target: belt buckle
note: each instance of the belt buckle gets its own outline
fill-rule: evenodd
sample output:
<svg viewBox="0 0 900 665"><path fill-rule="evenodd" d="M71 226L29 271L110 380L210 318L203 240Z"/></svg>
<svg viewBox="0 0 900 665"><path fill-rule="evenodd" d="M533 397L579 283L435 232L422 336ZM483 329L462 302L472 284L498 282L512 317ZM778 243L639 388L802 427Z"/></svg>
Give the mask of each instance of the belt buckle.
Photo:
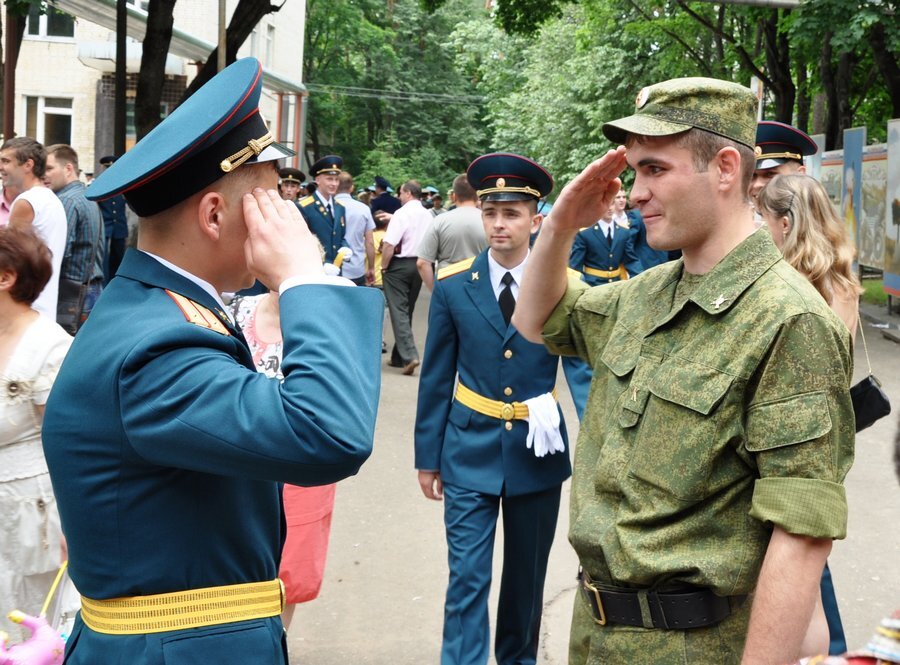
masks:
<svg viewBox="0 0 900 665"><path fill-rule="evenodd" d="M500 415L501 419L506 421L510 421L514 419L515 411L514 406L510 403L505 403L501 406Z"/></svg>
<svg viewBox="0 0 900 665"><path fill-rule="evenodd" d="M607 622L599 590L590 582L586 574L583 577L582 582L584 586L588 591L593 593L596 602L599 618L592 617L593 621L598 625L605 626Z"/></svg>

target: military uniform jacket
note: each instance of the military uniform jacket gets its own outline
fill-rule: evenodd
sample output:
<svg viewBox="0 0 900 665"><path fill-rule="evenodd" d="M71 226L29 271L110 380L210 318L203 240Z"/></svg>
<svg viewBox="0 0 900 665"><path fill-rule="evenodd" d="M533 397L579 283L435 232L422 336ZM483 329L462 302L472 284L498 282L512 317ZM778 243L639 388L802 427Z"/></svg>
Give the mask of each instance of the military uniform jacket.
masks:
<svg viewBox="0 0 900 665"><path fill-rule="evenodd" d="M853 460L854 418L848 390L852 369L849 332L806 279L787 264L764 229L752 234L704 276L682 276L683 259L658 266L631 280L591 290L575 280L544 327L544 340L551 351L585 358L595 372L575 456L569 537L590 577L607 584L668 589L689 584L706 587L723 596L752 592L774 524L790 533L820 538L843 538L846 530L847 508L842 482Z"/></svg>
<svg viewBox="0 0 900 665"><path fill-rule="evenodd" d="M328 212L321 198L315 195L310 195L298 201L297 205L312 232L316 235L325 251L325 262L332 263L337 255L338 250L348 245L345 239L346 221L346 215L344 206L338 202L336 198L332 198L333 220L329 217Z"/></svg>
<svg viewBox="0 0 900 665"><path fill-rule="evenodd" d="M467 269L436 282L429 313L429 323L419 388L415 436L415 465L417 469L439 471L444 482L490 495L518 495L541 491L562 483L571 473L568 451L538 458L526 446L528 422L514 419L508 431L504 421L481 414L454 400L455 378L468 388L487 398L504 402L523 401L554 389L559 357L550 353L541 345L528 342L512 325L506 326L491 284L486 250L478 255ZM565 424L561 420L560 431L566 441Z"/></svg>
<svg viewBox="0 0 900 665"><path fill-rule="evenodd" d="M614 271L619 269L620 265L624 265L630 276L634 276L642 272L643 266L635 254L633 234L630 229L617 225L613 234L612 247L597 223L577 233L570 255L569 265L573 269L584 274L584 279L590 286L618 281L618 278L607 279L585 273L583 268L588 267L604 271Z"/></svg>
<svg viewBox="0 0 900 665"><path fill-rule="evenodd" d="M284 531L278 481L321 486L354 474L371 452L380 382L380 325L384 301L375 290L325 285L300 285L287 290L281 297L284 384L256 372L247 344L207 292L147 255L130 249L117 275L103 293L63 363L47 403L43 434L44 448L68 544L71 578L82 595L98 600L276 579ZM184 662L283 663L280 619L272 618L184 631L142 635L104 635L78 624L69 642L69 663L180 663ZM320 349L332 344L337 329L351 354L322 354ZM370 324L346 328L347 320L367 320ZM169 648L201 660L180 660Z"/></svg>

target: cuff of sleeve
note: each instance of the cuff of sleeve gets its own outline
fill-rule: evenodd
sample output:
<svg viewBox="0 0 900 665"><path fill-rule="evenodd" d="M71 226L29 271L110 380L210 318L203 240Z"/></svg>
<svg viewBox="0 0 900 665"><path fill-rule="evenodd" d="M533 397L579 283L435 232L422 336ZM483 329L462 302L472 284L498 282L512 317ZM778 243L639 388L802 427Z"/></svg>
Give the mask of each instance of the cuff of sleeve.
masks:
<svg viewBox="0 0 900 665"><path fill-rule="evenodd" d="M295 286L311 284L320 284L342 286L355 286L355 284L347 278L338 276L331 276L323 274L321 275L316 275L298 276L290 277L284 280L279 287L279 296L287 290Z"/></svg>
<svg viewBox="0 0 900 665"><path fill-rule="evenodd" d="M830 481L802 478L762 478L756 481L751 504L750 516L763 522L771 523L792 534L817 538L844 539L846 535L848 510L844 486Z"/></svg>
<svg viewBox="0 0 900 665"><path fill-rule="evenodd" d="M570 276L566 292L545 323L542 332L544 344L552 354L573 356L578 354L572 339L570 325L571 316L578 298L589 288L587 284Z"/></svg>

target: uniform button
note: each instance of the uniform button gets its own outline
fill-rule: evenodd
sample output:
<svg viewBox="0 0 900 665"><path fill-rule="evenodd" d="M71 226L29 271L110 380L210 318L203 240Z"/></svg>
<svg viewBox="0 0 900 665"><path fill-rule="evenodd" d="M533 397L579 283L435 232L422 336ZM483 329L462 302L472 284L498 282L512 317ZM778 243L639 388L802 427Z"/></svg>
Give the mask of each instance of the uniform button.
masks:
<svg viewBox="0 0 900 665"><path fill-rule="evenodd" d="M509 359L513 356L513 354L511 350L507 349L504 353L504 358Z"/></svg>
<svg viewBox="0 0 900 665"><path fill-rule="evenodd" d="M512 430L513 426L512 422L508 421L505 424L505 429L508 431Z"/></svg>
<svg viewBox="0 0 900 665"><path fill-rule="evenodd" d="M509 396L511 396L513 391L511 387L507 387L505 388L504 389L504 395Z"/></svg>

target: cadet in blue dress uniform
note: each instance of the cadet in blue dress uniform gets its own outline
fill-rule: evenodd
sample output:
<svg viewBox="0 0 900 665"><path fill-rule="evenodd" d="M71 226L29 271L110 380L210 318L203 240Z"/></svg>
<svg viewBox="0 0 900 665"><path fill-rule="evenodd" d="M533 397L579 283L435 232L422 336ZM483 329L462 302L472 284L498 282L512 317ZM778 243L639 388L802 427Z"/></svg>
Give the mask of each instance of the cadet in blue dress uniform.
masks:
<svg viewBox="0 0 900 665"><path fill-rule="evenodd" d="M750 189L751 198L755 200L758 194L771 179L780 174L802 174L807 172L803 161L804 157L816 154L818 147L808 135L795 127L775 121L762 121L757 124L755 154L756 152L756 166Z"/></svg>
<svg viewBox="0 0 900 665"><path fill-rule="evenodd" d="M339 249L348 245L345 239L346 221L345 208L335 198L343 163L341 157L334 155L329 155L316 162L311 168L317 186L314 192L298 201L297 204L311 231L317 236L325 251L325 262L333 263Z"/></svg>
<svg viewBox="0 0 900 665"><path fill-rule="evenodd" d="M275 144L258 112L262 67L249 57L224 69L94 182L87 195L94 200L122 193L141 219L140 250L130 250L72 346L47 402L43 434L45 452L68 544L71 576L84 601L67 646L66 664L285 664L287 657L280 615L283 595L276 576L284 533L279 481L308 486L331 483L354 474L371 452L380 382L380 329L375 325L346 328L345 321L360 316L380 321L384 301L376 290L354 288L344 278L324 276L319 248L294 206L278 198L276 160L291 152ZM244 337L226 315L218 294L250 285L255 276L279 291L284 348L284 384L257 373ZM339 356L319 352L339 342L349 350Z"/></svg>
<svg viewBox="0 0 900 665"><path fill-rule="evenodd" d="M536 663L545 574L559 509L561 483L571 474L565 427L553 395L559 360L540 345L526 341L509 322L518 281L528 255L530 234L540 225L541 216L536 213L536 202L552 190L552 178L537 163L512 154L491 154L476 159L468 168L468 178L483 202L482 214L490 248L471 259L444 268L439 274L432 297L427 338L419 390L415 437L415 463L423 493L431 499L445 499L445 523L449 554L450 578L446 598L441 665L486 664L489 650L488 595L491 580L493 543L499 509L503 510L504 558L495 641L496 662L500 665ZM553 449L540 448L541 436L529 446L529 425L538 428L549 414L560 419ZM544 408L539 413L522 403L538 396Z"/></svg>
<svg viewBox="0 0 900 665"><path fill-rule="evenodd" d="M612 220L612 208L608 215L597 223L581 231L574 241L570 256L569 264L571 268L583 274L585 282L592 286L618 281L640 273L644 269L634 250L634 238L629 227Z"/></svg>

